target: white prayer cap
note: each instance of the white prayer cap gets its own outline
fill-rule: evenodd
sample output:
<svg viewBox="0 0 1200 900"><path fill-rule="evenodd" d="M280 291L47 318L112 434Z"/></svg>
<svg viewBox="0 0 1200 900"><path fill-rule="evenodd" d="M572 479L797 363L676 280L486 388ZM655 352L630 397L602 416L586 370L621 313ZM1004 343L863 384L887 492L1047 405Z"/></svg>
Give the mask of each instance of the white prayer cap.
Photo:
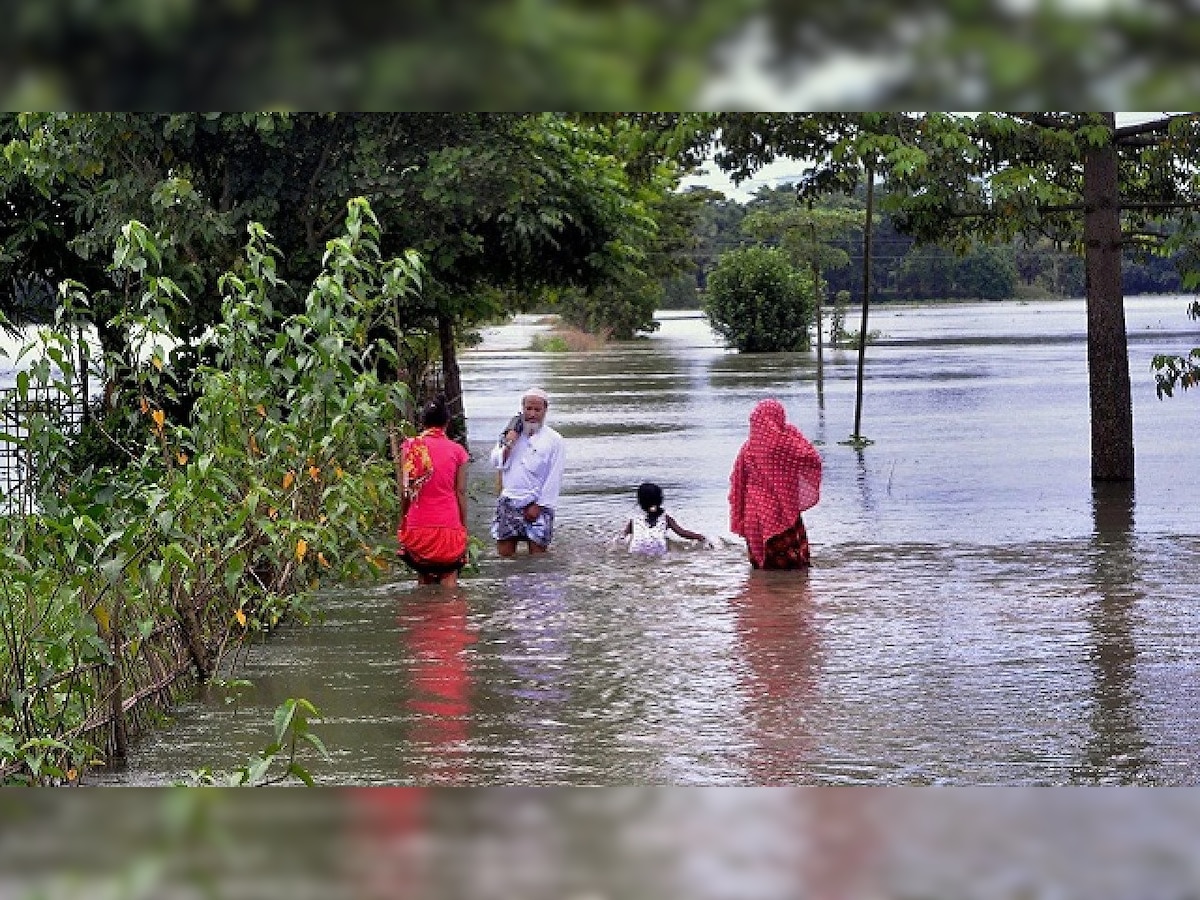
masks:
<svg viewBox="0 0 1200 900"><path fill-rule="evenodd" d="M549 397L546 391L539 387L534 386L527 389L522 395L522 400L532 397L542 400L544 404L549 405Z"/></svg>

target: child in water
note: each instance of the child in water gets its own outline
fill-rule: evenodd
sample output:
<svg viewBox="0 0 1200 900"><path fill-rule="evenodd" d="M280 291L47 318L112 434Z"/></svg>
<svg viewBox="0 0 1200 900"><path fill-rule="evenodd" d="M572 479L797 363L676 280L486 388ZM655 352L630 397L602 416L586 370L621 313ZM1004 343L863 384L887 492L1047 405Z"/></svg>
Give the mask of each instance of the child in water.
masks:
<svg viewBox="0 0 1200 900"><path fill-rule="evenodd" d="M637 490L637 501L646 516L632 518L627 522L623 535L629 538L628 551L633 553L651 556L663 555L668 551L667 536L668 529L686 540L703 541L707 539L701 534L682 528L663 508L663 490L656 484L647 482L640 485Z"/></svg>

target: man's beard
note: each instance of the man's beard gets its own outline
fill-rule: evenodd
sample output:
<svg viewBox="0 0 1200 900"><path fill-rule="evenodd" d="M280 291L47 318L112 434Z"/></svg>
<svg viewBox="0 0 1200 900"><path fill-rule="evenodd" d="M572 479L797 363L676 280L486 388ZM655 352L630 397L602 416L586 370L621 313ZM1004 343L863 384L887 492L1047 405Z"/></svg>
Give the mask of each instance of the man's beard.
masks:
<svg viewBox="0 0 1200 900"><path fill-rule="evenodd" d="M532 436L538 432L542 426L542 423L538 422L526 421L524 424L524 429L528 435Z"/></svg>

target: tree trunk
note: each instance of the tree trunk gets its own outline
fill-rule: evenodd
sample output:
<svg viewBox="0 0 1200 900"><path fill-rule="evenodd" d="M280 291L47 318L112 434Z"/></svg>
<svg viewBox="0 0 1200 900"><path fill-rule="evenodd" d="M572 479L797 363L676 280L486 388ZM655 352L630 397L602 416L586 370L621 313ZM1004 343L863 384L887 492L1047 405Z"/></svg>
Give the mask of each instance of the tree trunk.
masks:
<svg viewBox="0 0 1200 900"><path fill-rule="evenodd" d="M438 314L438 330L443 372L443 386L447 402L447 409L450 419L448 435L466 446L467 431L462 393L460 368L457 360L453 320L447 316Z"/></svg>
<svg viewBox="0 0 1200 900"><path fill-rule="evenodd" d="M873 167L867 166L866 206L863 243L863 277L861 318L856 379L856 395L853 440L862 442L861 423L865 360L865 352L868 330L869 301L871 289L871 264L872 242L871 234L873 210L874 178Z"/></svg>
<svg viewBox="0 0 1200 900"><path fill-rule="evenodd" d="M1090 149L1084 157L1084 229L1091 437L1091 471L1093 481L1132 481L1135 475L1131 392L1126 328L1123 305L1118 184L1118 160L1115 145ZM1115 115L1107 112L1110 127L1115 127Z"/></svg>
<svg viewBox="0 0 1200 900"><path fill-rule="evenodd" d="M817 353L818 371L820 371L823 360L823 300L821 286L821 275L817 257L818 248L815 222L810 222L812 253L811 266L813 281L815 322L817 345Z"/></svg>

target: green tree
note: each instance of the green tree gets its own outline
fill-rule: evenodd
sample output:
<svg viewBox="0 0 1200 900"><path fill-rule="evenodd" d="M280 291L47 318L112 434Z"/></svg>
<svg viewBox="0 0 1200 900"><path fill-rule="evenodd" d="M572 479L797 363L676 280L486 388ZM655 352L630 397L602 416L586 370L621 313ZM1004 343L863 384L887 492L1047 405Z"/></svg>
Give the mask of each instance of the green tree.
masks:
<svg viewBox="0 0 1200 900"><path fill-rule="evenodd" d="M742 230L760 242L777 246L786 251L796 267L815 267L823 271L846 268L850 262L850 255L845 248L833 242L844 240L856 227L860 233L863 223L863 212L861 208L838 207L830 205L812 206L797 203L794 191L788 190L789 204L781 209L751 209L741 224Z"/></svg>
<svg viewBox="0 0 1200 900"><path fill-rule="evenodd" d="M663 305L667 287L695 271L692 253L697 243L696 226L703 204L701 195L677 191L681 173L675 165L659 164L646 173L633 175L629 183L643 212L640 230L630 230L626 265L594 287L566 291L558 295L558 308L567 322L584 330L622 340L632 339L638 332L654 332L659 326L652 313ZM626 172L630 171L632 159L626 165ZM626 123L621 123L620 128L631 127Z"/></svg>
<svg viewBox="0 0 1200 900"><path fill-rule="evenodd" d="M741 223L747 213L745 206L717 191L701 187L690 187L686 193L701 200L703 204L695 226L696 244L692 254L696 265L696 278L698 289L706 290L708 275L716 265L721 255L749 242L741 231Z"/></svg>
<svg viewBox="0 0 1200 900"><path fill-rule="evenodd" d="M901 260L897 275L897 288L900 294L909 299L938 299L952 296L954 283L955 259L951 251L936 245L913 247Z"/></svg>
<svg viewBox="0 0 1200 900"><path fill-rule="evenodd" d="M976 247L956 262L954 270L955 291L964 298L994 300L1012 298L1015 293L1017 278L1016 266L1010 253L1000 247Z"/></svg>
<svg viewBox="0 0 1200 900"><path fill-rule="evenodd" d="M480 321L527 305L547 286L593 287L632 277L651 242L656 226L625 164L616 126L592 125L559 115L417 114L116 114L44 114L0 117L8 139L0 172L0 196L36 226L7 234L0 263L4 275L31 271L28 247L47 248L35 270L50 283L69 276L93 286L91 315L107 349L120 351L129 337L110 324L130 301L122 285L76 272L84 264L102 262L124 222L136 218L158 235L164 273L181 285L190 302L173 311L173 329L189 344L220 318L219 274L238 263L238 238L250 220L263 223L281 250L278 277L299 286L313 278L350 197L366 196L384 227L385 252L395 255L413 247L426 262L425 290L395 311L407 330L432 336L441 350L451 404L461 413L455 346L463 330ZM281 296L282 312L298 311L302 293ZM55 224L48 232L35 227L42 221Z"/></svg>
<svg viewBox="0 0 1200 900"><path fill-rule="evenodd" d="M793 268L786 252L775 248L750 247L725 253L710 277L705 308L714 331L741 353L808 350L813 287L807 276Z"/></svg>

